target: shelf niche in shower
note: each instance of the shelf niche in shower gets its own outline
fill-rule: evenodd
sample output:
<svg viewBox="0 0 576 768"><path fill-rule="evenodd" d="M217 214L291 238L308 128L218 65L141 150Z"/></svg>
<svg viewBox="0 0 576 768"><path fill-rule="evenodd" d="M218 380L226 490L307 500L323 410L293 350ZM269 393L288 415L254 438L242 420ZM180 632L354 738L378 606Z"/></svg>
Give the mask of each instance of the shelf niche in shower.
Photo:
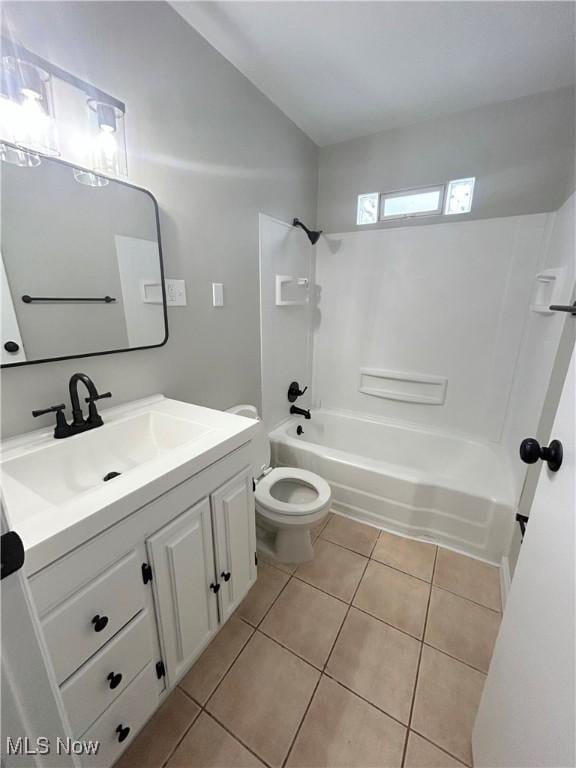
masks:
<svg viewBox="0 0 576 768"><path fill-rule="evenodd" d="M421 374L417 374L368 368L360 368L360 374L359 391L366 395L386 399L428 405L441 405L445 403L448 379L443 377Z"/></svg>

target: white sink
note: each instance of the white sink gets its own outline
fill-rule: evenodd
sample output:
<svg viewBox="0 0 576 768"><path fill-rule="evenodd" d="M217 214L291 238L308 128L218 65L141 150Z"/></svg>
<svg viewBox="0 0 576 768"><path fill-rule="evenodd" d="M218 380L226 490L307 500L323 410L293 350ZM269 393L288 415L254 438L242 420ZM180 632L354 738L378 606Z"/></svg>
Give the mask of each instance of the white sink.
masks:
<svg viewBox="0 0 576 768"><path fill-rule="evenodd" d="M2 489L8 520L24 541L28 574L32 573L157 497L251 440L257 426L255 420L157 396L101 411L104 426L64 439L54 440L53 428L38 430L6 441L1 445L0 468L2 475Z"/></svg>
<svg viewBox="0 0 576 768"><path fill-rule="evenodd" d="M210 431L210 427L190 421L182 420L158 411L150 411L70 438L57 441L52 445L3 463L2 468L5 474L53 504L65 502L92 489L99 487L105 482L113 482L118 476L105 480L111 473L124 473L188 443L195 441Z"/></svg>

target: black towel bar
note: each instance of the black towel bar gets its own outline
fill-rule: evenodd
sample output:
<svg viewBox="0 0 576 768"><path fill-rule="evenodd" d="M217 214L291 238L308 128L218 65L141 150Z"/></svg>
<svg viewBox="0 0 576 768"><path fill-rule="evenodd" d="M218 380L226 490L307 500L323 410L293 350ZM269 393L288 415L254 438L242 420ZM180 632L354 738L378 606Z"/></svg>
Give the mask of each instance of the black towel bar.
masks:
<svg viewBox="0 0 576 768"><path fill-rule="evenodd" d="M110 296L98 297L38 297L27 295L22 295L22 302L29 304L35 302L96 302L111 303L116 302L116 299Z"/></svg>

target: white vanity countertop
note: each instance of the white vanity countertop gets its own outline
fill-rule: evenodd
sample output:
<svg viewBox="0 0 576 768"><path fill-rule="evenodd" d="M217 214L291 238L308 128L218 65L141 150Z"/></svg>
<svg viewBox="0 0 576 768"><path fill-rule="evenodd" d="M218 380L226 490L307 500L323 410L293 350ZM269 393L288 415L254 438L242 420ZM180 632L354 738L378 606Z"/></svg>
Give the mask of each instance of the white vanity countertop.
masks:
<svg viewBox="0 0 576 768"><path fill-rule="evenodd" d="M9 439L1 444L0 465L4 503L9 524L22 538L26 552L25 573L30 575L251 440L256 432L258 421L166 398L162 394L101 411L105 425L66 439L54 440L52 428L45 428ZM120 471L120 475L104 483L105 474Z"/></svg>

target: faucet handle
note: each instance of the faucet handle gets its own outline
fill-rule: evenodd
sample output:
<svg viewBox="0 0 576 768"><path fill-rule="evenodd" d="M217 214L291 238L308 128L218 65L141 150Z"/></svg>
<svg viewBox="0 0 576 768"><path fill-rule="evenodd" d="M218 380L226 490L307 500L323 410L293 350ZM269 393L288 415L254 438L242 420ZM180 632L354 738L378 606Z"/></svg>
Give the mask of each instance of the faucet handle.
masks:
<svg viewBox="0 0 576 768"><path fill-rule="evenodd" d="M112 397L112 393L110 392L105 392L107 393L100 394L96 394L96 395L85 398L85 402L88 403L92 403L99 400Z"/></svg>
<svg viewBox="0 0 576 768"><path fill-rule="evenodd" d="M59 404L61 405L56 405L46 408L47 409L33 410L32 413L33 417L38 417L49 413L62 411L66 408L65 404Z"/></svg>

